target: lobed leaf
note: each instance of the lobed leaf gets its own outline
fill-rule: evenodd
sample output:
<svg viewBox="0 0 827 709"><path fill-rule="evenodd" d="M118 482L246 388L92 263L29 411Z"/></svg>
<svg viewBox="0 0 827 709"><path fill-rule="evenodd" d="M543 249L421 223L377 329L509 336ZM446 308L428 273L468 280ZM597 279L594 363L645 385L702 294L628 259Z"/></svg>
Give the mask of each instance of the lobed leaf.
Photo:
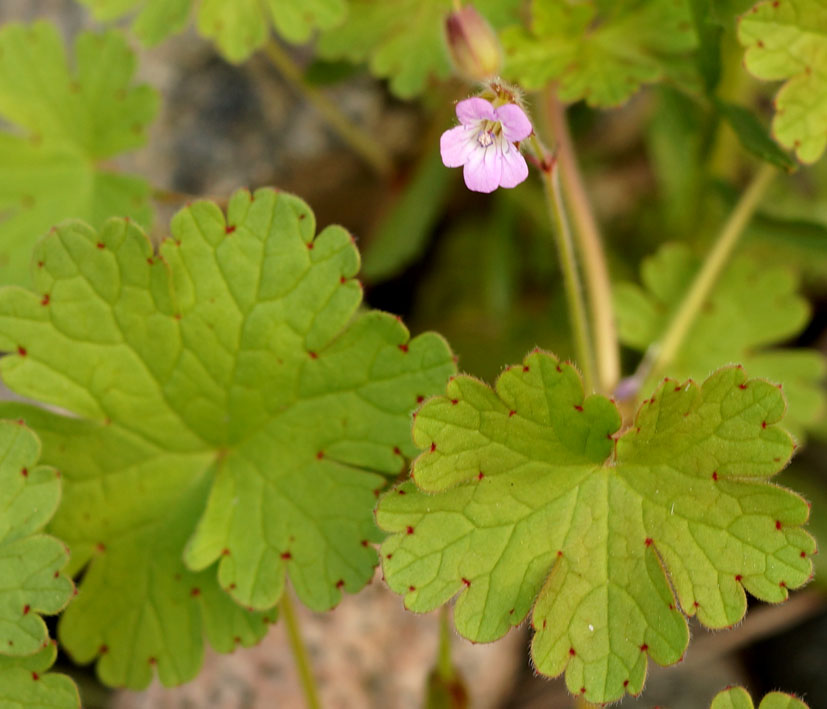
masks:
<svg viewBox="0 0 827 709"><path fill-rule="evenodd" d="M697 46L687 3L682 0L624 0L610 5L594 0L574 3L569 0L533 0L530 28L508 28L502 36L507 59L504 74L527 89L540 89L553 81L557 82L558 95L562 100L572 102L584 99L590 106L608 107L622 104L644 84L657 82L672 74L685 76L691 72L688 54Z"/></svg>
<svg viewBox="0 0 827 709"><path fill-rule="evenodd" d="M805 500L767 481L789 461L793 440L777 426L786 408L779 388L760 380L748 380L740 368L721 369L699 386L691 381L679 386L668 379L642 407L632 427L619 434L620 417L612 402L598 395L584 397L578 372L550 355L537 350L499 376L494 390L467 375L451 379L445 396L431 399L417 413L412 433L422 453L414 462L411 479L381 498L376 521L392 535L381 545L383 572L392 590L405 595L405 606L419 612L431 610L458 594L453 613L458 632L473 641L493 641L532 612L532 653L535 669L552 677L565 671L568 689L598 704L642 691L648 657L663 665L679 661L689 643L685 613L714 628L728 627L744 617L747 592L776 603L810 579L815 542L801 527L809 515Z"/></svg>
<svg viewBox="0 0 827 709"><path fill-rule="evenodd" d="M135 57L119 34L112 32L100 35L82 32L75 42L74 70L70 69L59 34L53 25L43 22L27 26L11 23L0 29L0 117L11 125L0 131L0 283L28 283L32 245L52 224L69 217L81 218L97 226L113 214L128 216L148 227L154 217L149 202L149 185L142 179L113 171L101 163L123 152L144 145L147 126L157 111L157 94L146 85L134 85Z"/></svg>
<svg viewBox="0 0 827 709"><path fill-rule="evenodd" d="M801 162L812 163L819 159L827 145L827 8L821 0L765 0L755 5L741 17L738 27L738 38L746 49L744 59L745 67L758 78L771 81L786 81L775 98L775 114L772 125L775 137L785 148L794 149Z"/></svg>
<svg viewBox="0 0 827 709"><path fill-rule="evenodd" d="M258 641L281 596L287 575L301 600L318 611L332 607L344 591L356 592L370 579L377 555L370 544L381 539L372 517L375 494L415 451L409 432L410 413L418 399L439 390L455 366L443 339L430 333L412 339L397 318L375 311L360 311L359 255L349 234L335 226L316 234L312 211L298 198L267 189L233 195L226 216L211 202L198 202L178 213L158 255L138 227L122 220L110 220L99 233L78 221L62 225L38 245L35 293L12 287L0 291L0 348L17 353L0 361L5 383L21 394L59 406L79 419L25 408L21 413L43 436L47 460L61 460L66 496L52 526L72 547L75 571L88 562L78 601L65 614L60 627L61 643L81 662L100 656L99 672L104 682L138 688L149 683L154 667L166 685L191 679L200 666L204 635L221 652Z"/></svg>
<svg viewBox="0 0 827 709"><path fill-rule="evenodd" d="M348 16L342 24L322 33L316 49L322 57L330 59L346 59L356 63L368 61L371 72L376 76L389 79L391 92L402 98L411 98L421 93L431 77L445 79L452 73L444 38L444 23L447 15L453 8L452 0L395 0L391 2L377 2L373 0L351 0ZM516 21L521 0L478 0L474 6L495 28Z"/></svg>
<svg viewBox="0 0 827 709"><path fill-rule="evenodd" d="M825 411L825 397L822 383L827 369L823 355L814 350L781 348L774 346L793 337L805 327L810 317L809 305L798 293L798 279L787 269L741 258L731 264L719 280L709 300L701 310L667 374L678 379L705 377L722 363L740 362L753 374L782 384L790 405L785 425L798 435L819 421ZM643 286L621 284L615 288L615 308L621 342L641 351L660 339L700 267L700 262L684 244L666 244L652 257L644 261L641 271Z"/></svg>
<svg viewBox="0 0 827 709"><path fill-rule="evenodd" d="M741 687L733 687L720 692L713 701L709 709L754 709L754 705L748 692ZM806 704L793 696L780 692L771 692L765 696L759 705L759 709L808 709Z"/></svg>
<svg viewBox="0 0 827 709"><path fill-rule="evenodd" d="M39 464L40 444L36 436L21 423L4 420L0 423L0 577L4 581L0 590L0 704L5 707L19 707L29 709L80 709L77 688L67 676L46 673L55 660L56 647L50 640L41 614L55 614L61 611L73 595L73 583L61 572L68 559L68 550L61 541L41 532L57 507L61 492L60 473L53 468Z"/></svg>
<svg viewBox="0 0 827 709"><path fill-rule="evenodd" d="M299 43L307 42L315 30L330 28L341 22L347 12L347 0L302 0L298 3L281 0L202 0L197 6L196 26L200 34L213 40L224 57L235 64L243 62L266 42L271 26L288 41ZM90 9L95 18L102 21L110 21L138 11L134 23L134 31L141 41L151 46L184 29L192 12L193 0L78 0Z"/></svg>

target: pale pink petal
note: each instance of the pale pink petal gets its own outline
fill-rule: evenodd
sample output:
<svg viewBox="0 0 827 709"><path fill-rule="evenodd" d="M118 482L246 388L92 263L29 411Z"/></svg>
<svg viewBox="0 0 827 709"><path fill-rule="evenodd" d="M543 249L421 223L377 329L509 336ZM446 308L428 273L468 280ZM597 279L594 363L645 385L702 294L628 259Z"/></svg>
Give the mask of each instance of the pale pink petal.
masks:
<svg viewBox="0 0 827 709"><path fill-rule="evenodd" d="M443 133L440 140L440 150L443 163L446 167L459 167L465 164L474 149L479 147L476 138L477 131L474 127L458 126Z"/></svg>
<svg viewBox="0 0 827 709"><path fill-rule="evenodd" d="M495 112L491 103L484 99L477 97L473 97L461 101L456 104L456 114L458 118L463 125L475 124L482 120L495 120Z"/></svg>
<svg viewBox="0 0 827 709"><path fill-rule="evenodd" d="M496 120L501 122L503 130L503 134L510 142L521 141L528 137L533 131L532 125L522 108L515 104L506 104L495 108Z"/></svg>
<svg viewBox="0 0 827 709"><path fill-rule="evenodd" d="M465 165L463 173L465 183L469 190L486 193L493 192L499 185L502 168L501 162L502 158L501 154L494 144L486 148L480 148L474 151Z"/></svg>
<svg viewBox="0 0 827 709"><path fill-rule="evenodd" d="M512 188L524 181L528 175L528 167L525 159L518 149L513 145L504 140L501 143L502 150L500 186L506 188Z"/></svg>

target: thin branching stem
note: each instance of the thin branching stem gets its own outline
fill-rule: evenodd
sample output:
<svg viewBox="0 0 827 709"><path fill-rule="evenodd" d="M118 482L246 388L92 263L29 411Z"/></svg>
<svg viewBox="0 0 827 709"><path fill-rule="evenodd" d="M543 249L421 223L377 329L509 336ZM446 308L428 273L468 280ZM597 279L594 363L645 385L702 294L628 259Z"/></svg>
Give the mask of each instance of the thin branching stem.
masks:
<svg viewBox="0 0 827 709"><path fill-rule="evenodd" d="M316 108L328 124L349 147L356 153L380 176L387 177L393 173L393 163L386 149L372 136L350 120L340 109L338 105L304 79L303 72L279 43L274 39L270 39L264 48L265 53L272 63L291 86Z"/></svg>

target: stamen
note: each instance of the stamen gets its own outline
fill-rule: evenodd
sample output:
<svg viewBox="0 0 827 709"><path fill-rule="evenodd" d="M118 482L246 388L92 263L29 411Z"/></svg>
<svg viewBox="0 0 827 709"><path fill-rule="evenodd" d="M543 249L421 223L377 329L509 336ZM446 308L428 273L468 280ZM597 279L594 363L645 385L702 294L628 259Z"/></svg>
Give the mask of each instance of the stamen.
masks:
<svg viewBox="0 0 827 709"><path fill-rule="evenodd" d="M487 147L491 145L494 141L494 137L490 131L481 131L478 135L477 140L478 144L482 147Z"/></svg>

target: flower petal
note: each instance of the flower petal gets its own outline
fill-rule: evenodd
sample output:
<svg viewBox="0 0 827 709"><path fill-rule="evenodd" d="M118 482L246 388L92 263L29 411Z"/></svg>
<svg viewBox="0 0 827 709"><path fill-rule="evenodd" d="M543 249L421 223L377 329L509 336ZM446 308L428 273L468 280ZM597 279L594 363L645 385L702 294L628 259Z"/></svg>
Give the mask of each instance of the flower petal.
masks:
<svg viewBox="0 0 827 709"><path fill-rule="evenodd" d="M503 140L501 166L500 186L504 188L512 188L524 181L528 175L528 167L525 159L518 149L514 145Z"/></svg>
<svg viewBox="0 0 827 709"><path fill-rule="evenodd" d="M495 120L495 111L491 103L484 99L477 97L473 97L461 101L456 104L456 114L458 118L463 125L475 124L482 120Z"/></svg>
<svg viewBox="0 0 827 709"><path fill-rule="evenodd" d="M510 142L522 141L532 133L533 129L531 122L523 110L517 104L506 104L495 108L496 120L501 122L503 130L503 134Z"/></svg>
<svg viewBox="0 0 827 709"><path fill-rule="evenodd" d="M443 163L447 167L459 167L465 164L474 149L479 147L476 138L476 129L472 127L461 125L444 132L440 140L440 151Z"/></svg>
<svg viewBox="0 0 827 709"><path fill-rule="evenodd" d="M488 193L493 192L499 185L502 168L502 155L495 144L484 148L480 148L472 152L464 167L463 175L466 186L473 191Z"/></svg>

